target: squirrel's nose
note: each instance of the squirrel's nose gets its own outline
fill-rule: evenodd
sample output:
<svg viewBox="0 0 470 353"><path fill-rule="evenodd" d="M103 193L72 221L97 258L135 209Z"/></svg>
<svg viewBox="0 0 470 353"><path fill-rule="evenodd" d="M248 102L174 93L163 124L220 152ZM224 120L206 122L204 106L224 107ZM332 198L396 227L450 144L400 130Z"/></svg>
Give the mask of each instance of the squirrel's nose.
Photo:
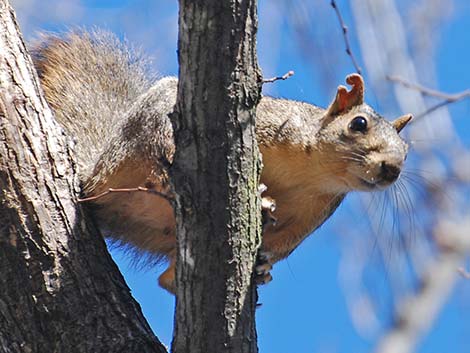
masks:
<svg viewBox="0 0 470 353"><path fill-rule="evenodd" d="M401 170L401 168L396 166L396 165L389 164L384 161L382 161L380 171L380 178L388 182L394 182L399 177Z"/></svg>

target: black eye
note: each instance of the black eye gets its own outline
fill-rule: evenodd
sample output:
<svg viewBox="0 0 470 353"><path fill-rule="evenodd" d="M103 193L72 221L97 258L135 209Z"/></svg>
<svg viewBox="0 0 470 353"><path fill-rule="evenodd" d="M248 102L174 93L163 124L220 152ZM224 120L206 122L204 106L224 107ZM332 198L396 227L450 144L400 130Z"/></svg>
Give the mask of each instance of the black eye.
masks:
<svg viewBox="0 0 470 353"><path fill-rule="evenodd" d="M363 133L367 131L367 120L362 116L357 116L350 122L349 127L350 130Z"/></svg>

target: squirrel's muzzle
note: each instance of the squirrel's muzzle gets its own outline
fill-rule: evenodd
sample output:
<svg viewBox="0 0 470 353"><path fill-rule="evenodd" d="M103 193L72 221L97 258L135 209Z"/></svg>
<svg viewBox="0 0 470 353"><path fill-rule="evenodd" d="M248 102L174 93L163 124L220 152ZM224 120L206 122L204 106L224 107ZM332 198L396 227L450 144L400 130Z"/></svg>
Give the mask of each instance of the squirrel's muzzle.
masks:
<svg viewBox="0 0 470 353"><path fill-rule="evenodd" d="M351 164L348 169L349 173L357 178L357 183L349 179L349 184L352 189L365 191L385 189L392 184L399 178L403 165L404 159L406 155L406 145L403 143L403 151L389 151L384 153L376 152L370 152L365 160L362 164Z"/></svg>
<svg viewBox="0 0 470 353"><path fill-rule="evenodd" d="M380 172L378 176L378 178L389 183L391 183L397 180L400 174L401 170L402 169L392 164L390 164L384 161L383 163L382 161L380 168Z"/></svg>

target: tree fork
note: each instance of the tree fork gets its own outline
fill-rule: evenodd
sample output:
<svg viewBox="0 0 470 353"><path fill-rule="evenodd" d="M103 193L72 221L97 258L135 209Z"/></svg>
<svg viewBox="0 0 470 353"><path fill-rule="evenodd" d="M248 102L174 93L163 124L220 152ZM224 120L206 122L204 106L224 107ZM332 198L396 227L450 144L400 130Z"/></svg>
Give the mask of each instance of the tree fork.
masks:
<svg viewBox="0 0 470 353"><path fill-rule="evenodd" d="M66 352L70 353L125 352L161 353L166 351L153 334L118 270L108 254L103 240L77 203L78 184L73 159L73 153L62 130L57 124L40 90L37 76L20 34L13 11L7 0L0 0L0 288L0 353L21 353Z"/></svg>

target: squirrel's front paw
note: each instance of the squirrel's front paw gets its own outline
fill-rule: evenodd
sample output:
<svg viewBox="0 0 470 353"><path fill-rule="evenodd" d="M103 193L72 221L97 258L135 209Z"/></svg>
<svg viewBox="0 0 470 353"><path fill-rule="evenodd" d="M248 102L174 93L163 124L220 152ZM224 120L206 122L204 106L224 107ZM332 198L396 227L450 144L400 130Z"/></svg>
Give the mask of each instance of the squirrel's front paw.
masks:
<svg viewBox="0 0 470 353"><path fill-rule="evenodd" d="M255 266L254 273L255 278L254 278L256 285L261 285L269 283L272 279L270 272L272 268L272 263L271 265L270 258L272 257L270 253L260 250L258 253Z"/></svg>
<svg viewBox="0 0 470 353"><path fill-rule="evenodd" d="M262 209L262 225L264 230L267 226L271 225L275 226L277 221L277 217L274 217L273 213L276 209L276 203L274 199L268 196L264 196L266 197L262 197L261 203ZM260 195L267 190L267 188L265 184L260 184L258 190L260 194Z"/></svg>

